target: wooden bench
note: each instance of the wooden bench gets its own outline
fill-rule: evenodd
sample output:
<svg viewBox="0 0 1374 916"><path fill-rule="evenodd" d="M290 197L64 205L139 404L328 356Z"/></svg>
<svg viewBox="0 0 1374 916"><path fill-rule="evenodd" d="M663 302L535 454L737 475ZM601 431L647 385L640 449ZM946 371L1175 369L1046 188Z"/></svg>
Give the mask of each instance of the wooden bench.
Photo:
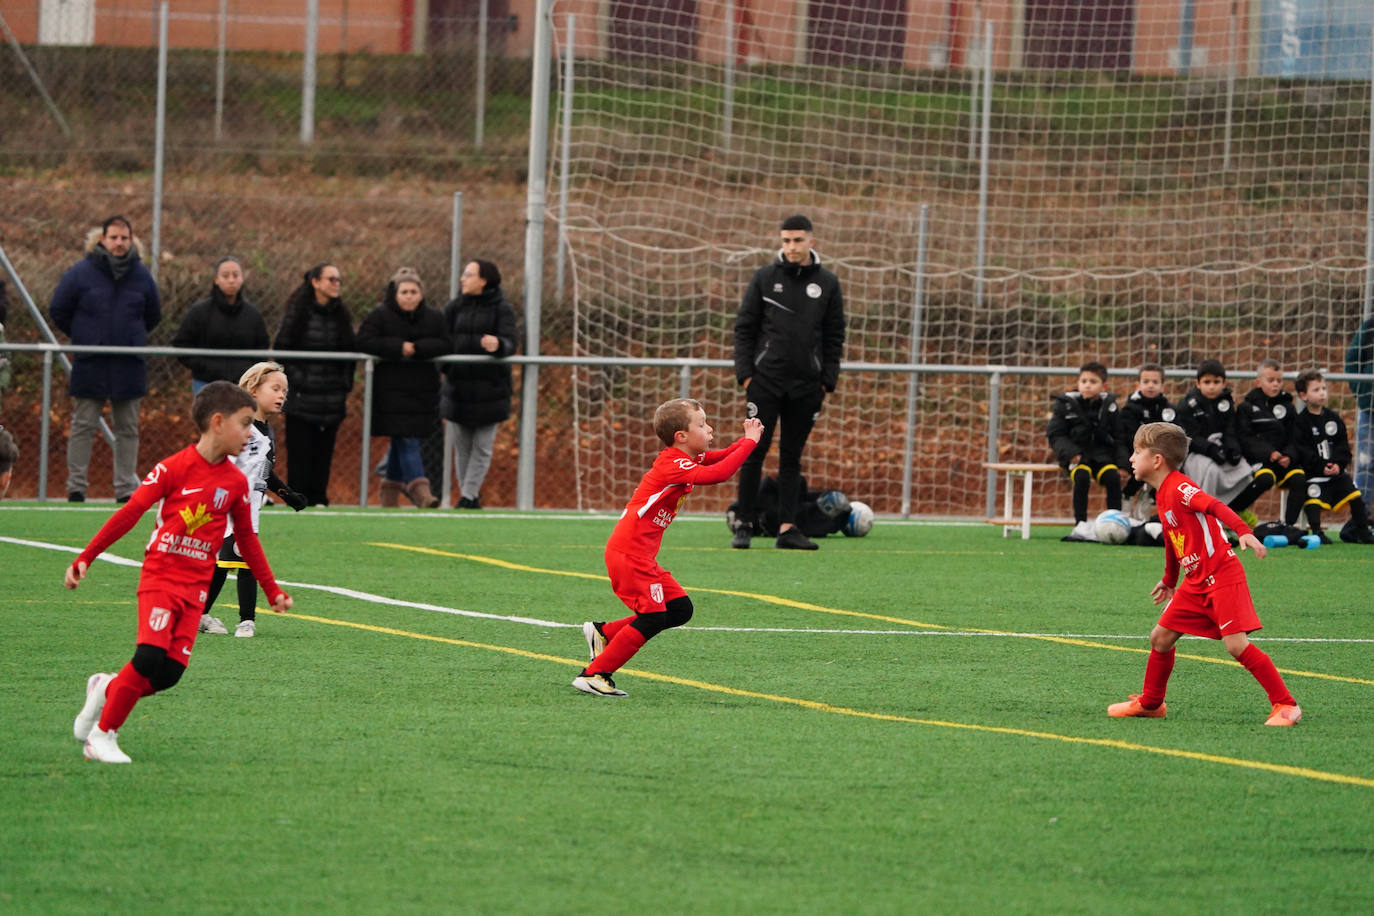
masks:
<svg viewBox="0 0 1374 916"><path fill-rule="evenodd" d="M1002 472L1004 476L1004 488L1003 517L985 520L990 524L1002 525L1004 539L1013 530L1020 529L1022 539L1029 539L1031 524L1063 524L1059 519L1032 519L1033 478L1035 473L1057 473L1063 471L1058 464L1044 463L985 462L982 467L989 470ZM1017 475L1023 478L1020 518L1013 514L1013 495L1014 479Z"/></svg>

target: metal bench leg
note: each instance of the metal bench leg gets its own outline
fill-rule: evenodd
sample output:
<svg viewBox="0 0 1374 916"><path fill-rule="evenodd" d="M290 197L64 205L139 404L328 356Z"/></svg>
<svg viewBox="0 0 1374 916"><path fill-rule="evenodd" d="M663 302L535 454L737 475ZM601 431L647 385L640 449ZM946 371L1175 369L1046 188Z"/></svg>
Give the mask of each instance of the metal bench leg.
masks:
<svg viewBox="0 0 1374 916"><path fill-rule="evenodd" d="M1027 470L1024 474L1023 488L1021 538L1024 540L1029 539L1032 502L1032 483L1033 473Z"/></svg>

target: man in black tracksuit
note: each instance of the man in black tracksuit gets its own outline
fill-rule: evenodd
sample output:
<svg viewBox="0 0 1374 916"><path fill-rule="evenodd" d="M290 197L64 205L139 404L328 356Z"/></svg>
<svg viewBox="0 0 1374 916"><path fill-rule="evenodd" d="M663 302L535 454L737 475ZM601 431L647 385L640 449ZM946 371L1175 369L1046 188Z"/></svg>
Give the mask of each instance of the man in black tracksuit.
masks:
<svg viewBox="0 0 1374 916"><path fill-rule="evenodd" d="M801 475L801 455L827 392L833 392L837 383L845 332L842 291L836 275L823 267L813 249L812 224L806 216L793 215L781 223L781 250L775 260L755 273L743 297L735 326L734 359L737 381L746 388L747 417L757 417L765 425L762 439L740 470L739 481L739 507L732 547L748 548L753 531L762 469L776 423L781 422L778 477L779 527L776 547L792 549L816 549L816 545L795 524Z"/></svg>

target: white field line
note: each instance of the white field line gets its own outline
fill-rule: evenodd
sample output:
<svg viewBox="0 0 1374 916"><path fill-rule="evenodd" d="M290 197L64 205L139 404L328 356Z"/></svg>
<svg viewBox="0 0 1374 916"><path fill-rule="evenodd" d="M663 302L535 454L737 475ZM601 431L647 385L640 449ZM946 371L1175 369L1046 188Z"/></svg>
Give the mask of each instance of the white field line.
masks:
<svg viewBox="0 0 1374 916"><path fill-rule="evenodd" d="M1082 634L1007 632L982 632L829 628L686 626L677 628L682 631L736 633L768 633L814 635L934 637L1026 638L1064 638L1132 641L1144 641L1148 636L1141 634ZM581 629L582 623L568 623L523 616L494 614L422 602L416 602L338 586L283 580L277 580L282 587L323 592L368 603L424 610L457 616L522 624L545 628ZM1374 639L1349 638L1257 637L1252 640L1279 643L1374 643ZM52 543L0 536L0 542L79 555L82 549ZM139 569L143 563L106 552L100 555L97 560ZM1200 637L1184 636L1188 640L1207 641Z"/></svg>

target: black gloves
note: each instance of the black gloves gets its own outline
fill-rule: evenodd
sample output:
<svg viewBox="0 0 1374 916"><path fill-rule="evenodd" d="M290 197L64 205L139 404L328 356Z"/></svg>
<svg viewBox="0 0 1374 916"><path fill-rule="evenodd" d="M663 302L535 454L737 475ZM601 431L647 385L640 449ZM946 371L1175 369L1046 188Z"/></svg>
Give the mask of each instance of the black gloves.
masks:
<svg viewBox="0 0 1374 916"><path fill-rule="evenodd" d="M1226 463L1232 465L1236 465L1240 463L1243 457L1242 453L1238 449L1228 448L1224 450L1223 456Z"/></svg>
<svg viewBox="0 0 1374 916"><path fill-rule="evenodd" d="M279 498L295 511L299 512L307 507L307 499L301 492L284 487L275 493Z"/></svg>

